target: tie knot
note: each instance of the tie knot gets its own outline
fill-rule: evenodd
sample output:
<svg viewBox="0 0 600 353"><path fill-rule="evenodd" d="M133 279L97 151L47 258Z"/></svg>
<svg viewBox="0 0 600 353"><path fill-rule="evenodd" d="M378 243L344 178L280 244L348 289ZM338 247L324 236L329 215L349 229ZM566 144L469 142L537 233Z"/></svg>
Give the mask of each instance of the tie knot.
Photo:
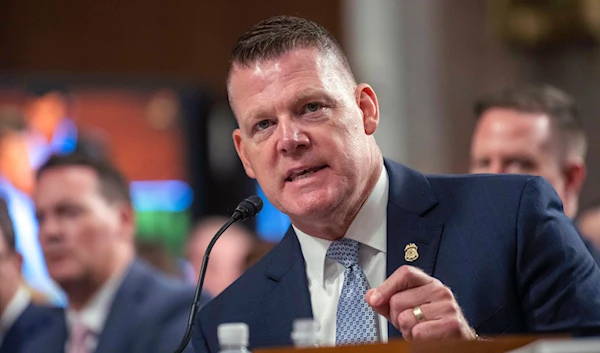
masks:
<svg viewBox="0 0 600 353"><path fill-rule="evenodd" d="M342 239L334 241L329 247L326 255L327 257L340 263L346 268L350 267L355 264L358 264L358 252L361 244L357 241L350 239L342 238Z"/></svg>

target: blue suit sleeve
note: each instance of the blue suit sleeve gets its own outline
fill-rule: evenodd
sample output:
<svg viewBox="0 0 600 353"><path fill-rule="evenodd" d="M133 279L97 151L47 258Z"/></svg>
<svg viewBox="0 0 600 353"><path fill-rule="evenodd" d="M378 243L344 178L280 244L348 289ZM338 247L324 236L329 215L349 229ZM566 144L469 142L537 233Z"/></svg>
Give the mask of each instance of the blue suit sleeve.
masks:
<svg viewBox="0 0 600 353"><path fill-rule="evenodd" d="M552 187L544 178L533 177L527 181L523 190L519 206L517 225L517 258L516 262L517 282L523 316L529 330L533 332L557 332L566 331L578 334L600 334L600 270L592 258L568 217L563 213L561 201Z"/></svg>

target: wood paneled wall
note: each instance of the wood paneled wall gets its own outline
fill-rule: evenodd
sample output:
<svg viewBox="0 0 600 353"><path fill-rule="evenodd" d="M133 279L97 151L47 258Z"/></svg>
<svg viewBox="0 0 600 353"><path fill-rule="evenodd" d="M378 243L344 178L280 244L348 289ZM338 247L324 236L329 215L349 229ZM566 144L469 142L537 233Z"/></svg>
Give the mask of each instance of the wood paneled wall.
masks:
<svg viewBox="0 0 600 353"><path fill-rule="evenodd" d="M341 0L314 0L292 1L266 0L257 1L147 0L110 0L104 1L82 0L2 0L0 4L0 71L70 73L103 73L107 74L181 76L199 80L216 91L223 92L229 51L237 38L255 23L270 16L283 14L307 17L322 24L341 40Z"/></svg>

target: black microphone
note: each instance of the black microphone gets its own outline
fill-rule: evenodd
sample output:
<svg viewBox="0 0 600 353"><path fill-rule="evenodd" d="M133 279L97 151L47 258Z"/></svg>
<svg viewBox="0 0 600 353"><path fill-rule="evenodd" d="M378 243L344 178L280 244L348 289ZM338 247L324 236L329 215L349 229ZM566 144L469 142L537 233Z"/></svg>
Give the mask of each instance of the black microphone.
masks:
<svg viewBox="0 0 600 353"><path fill-rule="evenodd" d="M199 306L199 299L201 294L210 253L214 245L221 235L235 222L241 220L246 220L255 216L260 212L263 206L263 202L261 198L257 196L250 196L238 204L238 205L232 215L214 236L208 246L204 256L192 305L189 316L187 328L183 338L175 353L183 353L191 338L195 319Z"/></svg>
<svg viewBox="0 0 600 353"><path fill-rule="evenodd" d="M263 200L258 196L254 195L247 198L239 203L231 217L234 221L240 220L244 221L254 216L260 212L263 206Z"/></svg>

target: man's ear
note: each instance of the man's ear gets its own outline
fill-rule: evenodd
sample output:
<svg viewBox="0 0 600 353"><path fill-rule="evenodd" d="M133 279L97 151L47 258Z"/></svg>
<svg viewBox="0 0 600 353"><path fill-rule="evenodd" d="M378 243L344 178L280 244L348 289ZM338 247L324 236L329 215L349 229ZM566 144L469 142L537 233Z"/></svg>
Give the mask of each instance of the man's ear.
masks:
<svg viewBox="0 0 600 353"><path fill-rule="evenodd" d="M582 188L586 178L587 174L587 168L585 163L580 159L568 161L563 171L566 182L565 185L565 189L570 193L577 195L579 194Z"/></svg>
<svg viewBox="0 0 600 353"><path fill-rule="evenodd" d="M565 214L573 219L576 215L578 210L579 195L585 181L587 173L587 169L585 164L582 159L579 158L574 160L569 160L565 165L563 171L563 176L565 181L564 190L565 195L563 202Z"/></svg>
<svg viewBox="0 0 600 353"><path fill-rule="evenodd" d="M120 201L115 205L118 209L121 225L126 229L122 232L129 237L131 237L132 242L135 236L136 232L136 220L135 211L133 206L130 202Z"/></svg>
<svg viewBox="0 0 600 353"><path fill-rule="evenodd" d="M16 252L15 254L18 267L19 273L22 273L23 263L23 257L20 252Z"/></svg>
<svg viewBox="0 0 600 353"><path fill-rule="evenodd" d="M247 158L243 146L243 141L239 127L238 129L235 129L232 135L236 151L242 163L246 173L250 178L255 179L255 174L248 159Z"/></svg>
<svg viewBox="0 0 600 353"><path fill-rule="evenodd" d="M363 115L363 122L365 133L368 135L372 135L377 129L379 121L379 110L377 97L372 87L367 84L363 83L356 86L355 92L356 102Z"/></svg>

